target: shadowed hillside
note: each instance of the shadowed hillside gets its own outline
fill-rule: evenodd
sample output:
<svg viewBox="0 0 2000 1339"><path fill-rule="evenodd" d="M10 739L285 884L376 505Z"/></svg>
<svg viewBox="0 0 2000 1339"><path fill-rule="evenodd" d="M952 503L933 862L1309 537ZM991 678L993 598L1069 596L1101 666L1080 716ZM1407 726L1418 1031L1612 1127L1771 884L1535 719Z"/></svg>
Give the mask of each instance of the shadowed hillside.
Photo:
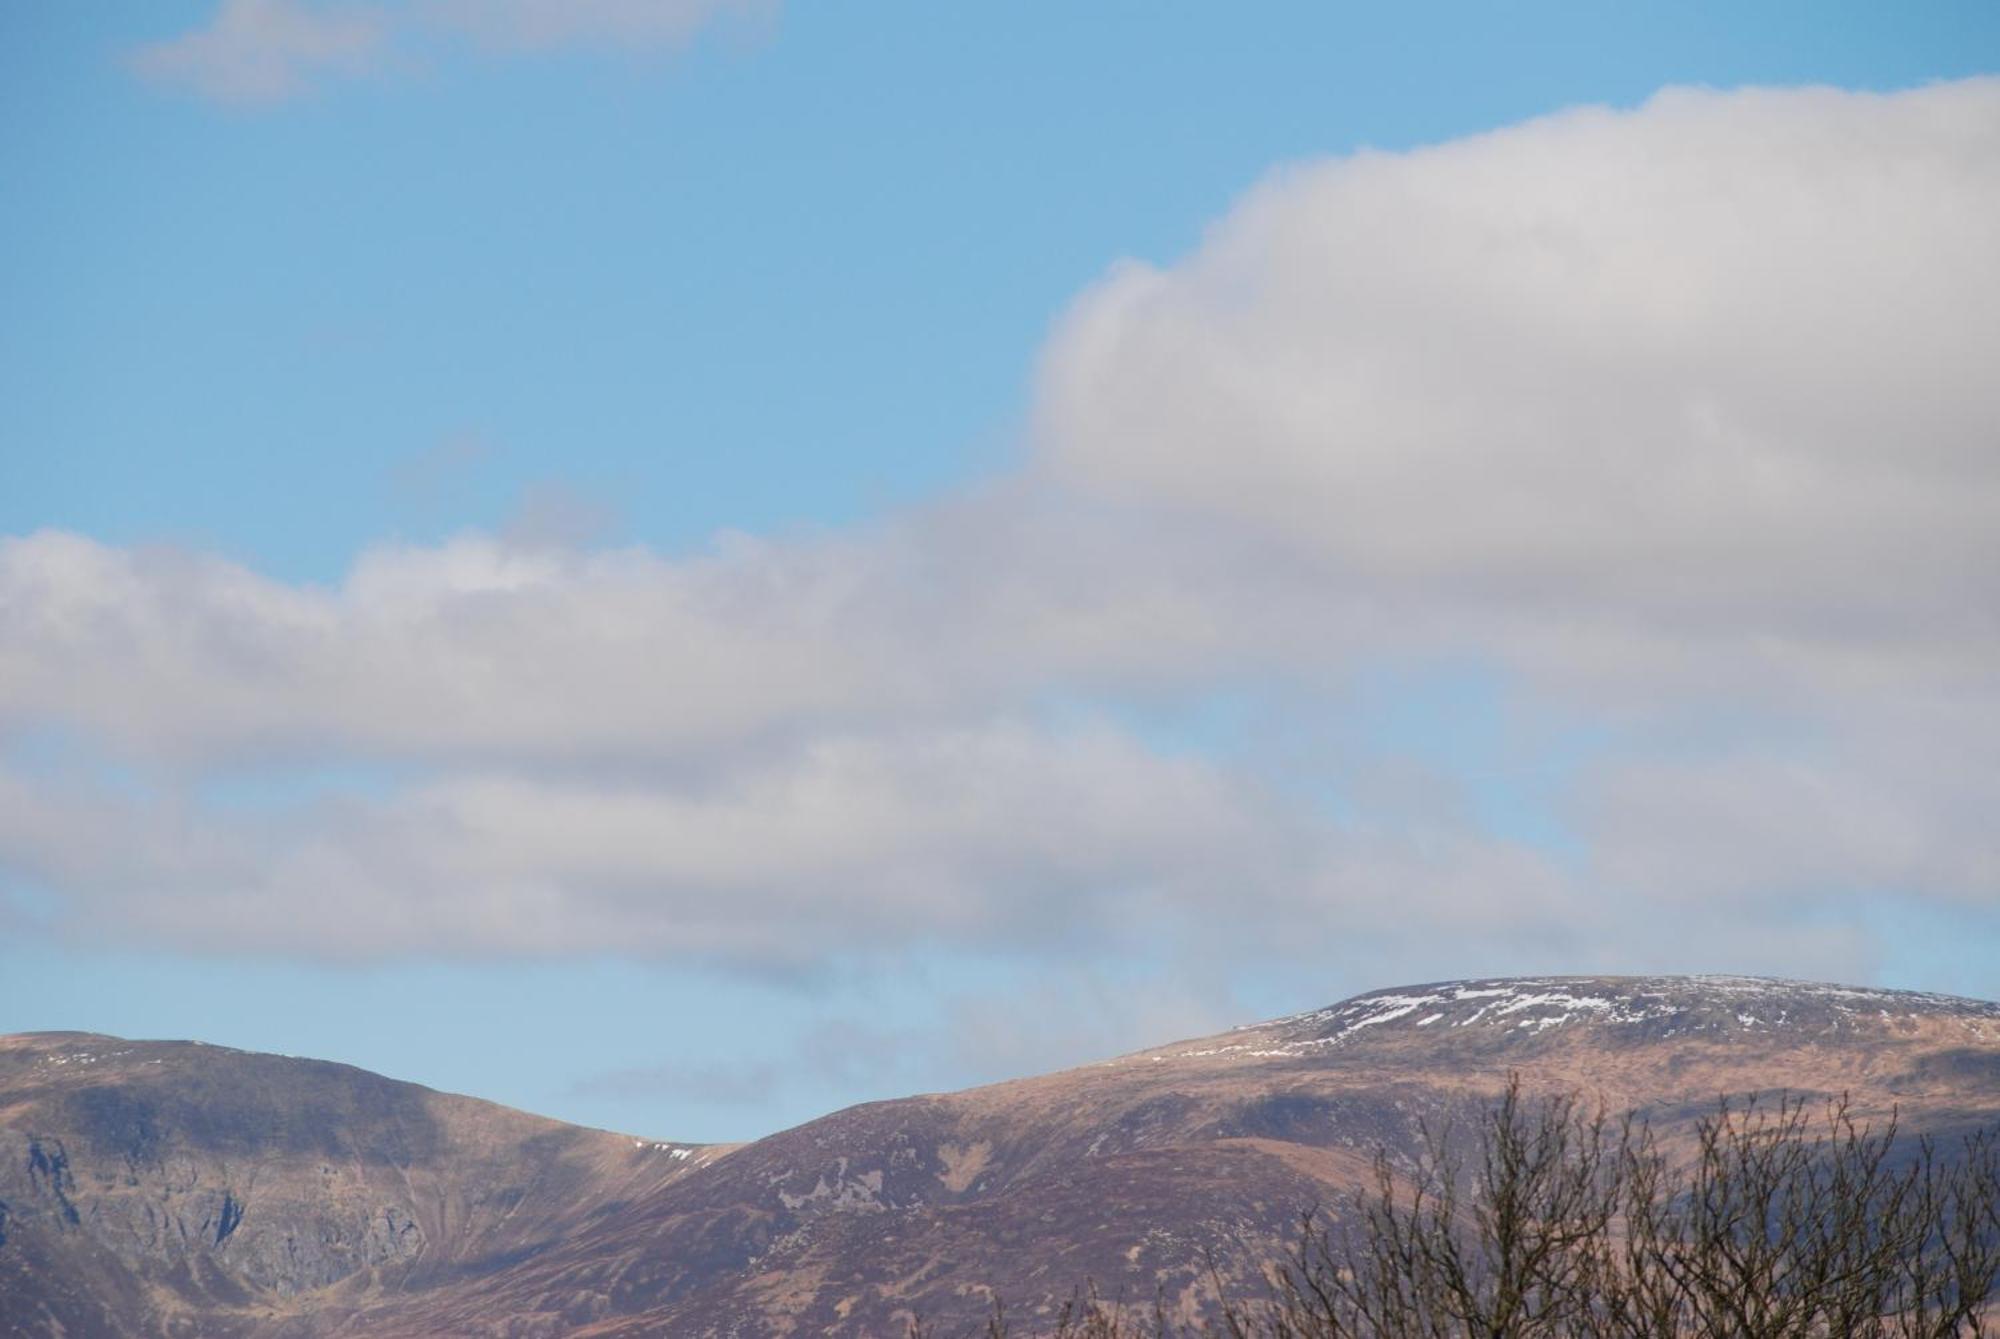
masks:
<svg viewBox="0 0 2000 1339"><path fill-rule="evenodd" d="M353 1067L182 1042L133 1042L77 1032L0 1038L0 1331L25 1334L210 1334L283 1329L288 1317L336 1311L499 1271L620 1206L656 1193L713 1155L713 1150L636 1141L386 1079Z"/></svg>

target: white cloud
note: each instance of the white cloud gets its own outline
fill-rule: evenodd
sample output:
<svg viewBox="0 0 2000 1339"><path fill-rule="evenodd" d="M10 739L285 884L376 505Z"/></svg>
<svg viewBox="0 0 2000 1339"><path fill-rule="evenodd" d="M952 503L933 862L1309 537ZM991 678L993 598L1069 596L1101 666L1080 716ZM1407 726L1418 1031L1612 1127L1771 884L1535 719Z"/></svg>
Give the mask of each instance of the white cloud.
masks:
<svg viewBox="0 0 2000 1339"><path fill-rule="evenodd" d="M464 33L491 46L525 51L544 50L564 45L593 44L636 47L681 45L715 22L731 19L765 21L775 15L778 0L433 0L423 8L432 23Z"/></svg>
<svg viewBox="0 0 2000 1339"><path fill-rule="evenodd" d="M868 647L843 644L852 565L837 548L804 555L745 540L720 557L677 565L638 551L591 555L468 539L432 549L385 548L363 555L340 590L286 586L214 558L111 549L79 537L47 533L0 546L0 658L10 686L0 718L57 717L101 733L129 752L180 765L327 751L411 757L654 755L736 742L792 715L894 689L875 680Z"/></svg>
<svg viewBox="0 0 2000 1339"><path fill-rule="evenodd" d="M2000 770L2000 734L1989 717L1975 734L1878 738L1866 727L1785 749L1759 743L1703 751L1692 756L1632 756L1619 759L1592 776L1582 817L1603 883L1637 898L1716 908L1760 904L1811 906L1833 895L1920 892L1941 904L2000 909L2000 835L1989 820Z"/></svg>
<svg viewBox="0 0 2000 1339"><path fill-rule="evenodd" d="M1589 883L1634 925L1646 907L1696 905L1726 925L1828 907L1830 896L1884 891L2000 910L2000 853L1981 814L2000 794L2000 381L1990 370L2000 333L2000 81L1984 79L1884 96L1827 91L1666 92L1632 113L1587 108L1410 154L1369 154L1282 170L1249 194L1190 257L1164 270L1128 263L1079 300L1044 355L1037 467L1065 487L1270 542L1311 576L1321 618L1381 647L1499 663L1531 694L1612 728L1618 744L1579 776L1570 813Z"/></svg>
<svg viewBox="0 0 2000 1339"><path fill-rule="evenodd" d="M371 956L427 950L535 955L614 952L811 966L837 953L898 952L921 942L1029 946L1118 936L1136 921L1198 908L1220 886L1264 904L1297 879L1279 880L1277 864L1306 857L1280 813L1206 763L1161 757L1102 727L1055 731L1007 721L900 735L832 736L688 775L582 779L467 772L389 792L247 808L203 802L195 793L130 795L90 779L0 774L0 865L71 898L75 933L206 947Z"/></svg>
<svg viewBox="0 0 2000 1339"><path fill-rule="evenodd" d="M1587 109L1408 154L1369 154L1280 170L1236 207L1194 255L1165 271L1129 263L1080 300L1045 356L1038 445L1042 467L1072 487L1228 522L1278 539L1318 569L1325 595L1398 611L1415 630L1453 625L1550 677L1760 667L1812 676L1947 675L1993 664L2000 602L2000 385L1989 352L1999 346L2000 81L1982 80L1885 97L1835 92L1664 93L1634 113Z"/></svg>
<svg viewBox="0 0 2000 1339"><path fill-rule="evenodd" d="M632 50L671 49L688 43L704 29L727 19L764 23L776 16L777 0L426 0L389 6L352 3L348 0L222 0L208 25L135 51L132 65L145 77L224 103L271 103L294 97L332 79L372 73L434 48L440 40L467 39L486 49L530 53L579 45Z"/></svg>
<svg viewBox="0 0 2000 1339"><path fill-rule="evenodd" d="M730 535L695 557L513 545L484 537L365 551L336 588L285 584L208 556L119 549L55 532L0 543L0 739L57 729L107 758L123 779L47 785L18 770L0 820L0 862L82 910L82 931L310 952L600 952L785 960L940 943L1048 948L1135 926L1219 965L1283 951L1452 970L1716 966L1842 972L1866 961L1867 943L1801 913L1865 893L2000 910L2000 857L1989 824L2000 782L2000 384L1988 366L2000 339L2000 80L1894 94L1668 92L1636 111L1581 110L1431 149L1302 165L1273 175L1172 267L1124 266L1080 299L1044 353L1031 463L1019 478L858 531L772 541ZM1596 741L1550 795L1574 849L1545 849L1477 817L1466 775L1378 795L1360 781L1385 748L1340 716L1350 675L1434 660L1485 667L1506 692ZM1292 727L1283 767L1182 753L1111 720L1111 703L1170 703L1218 691L1284 701ZM389 764L402 780L378 794L260 814L201 800L215 776L356 762ZM1507 765L1544 765L1531 740Z"/></svg>
<svg viewBox="0 0 2000 1339"><path fill-rule="evenodd" d="M1216 567L1211 553L1159 554L1151 534L1010 496L927 513L886 529L777 543L727 534L705 555L671 561L638 547L590 553L469 536L435 547L378 547L362 553L338 588L284 585L217 558L171 551L119 549L59 531L0 541L0 723L60 720L160 766L197 767L318 753L431 763L501 760L518 765L647 762L750 747L775 735L858 719L908 721L1011 706L1037 691L1187 674L1232 651L1245 615L1221 610L1240 574Z"/></svg>
<svg viewBox="0 0 2000 1339"><path fill-rule="evenodd" d="M305 91L322 76L361 74L375 67L385 48L388 31L383 14L371 7L353 6L315 7L293 0L223 0L209 26L143 48L133 55L134 68L149 78L223 102L252 103L279 101Z"/></svg>

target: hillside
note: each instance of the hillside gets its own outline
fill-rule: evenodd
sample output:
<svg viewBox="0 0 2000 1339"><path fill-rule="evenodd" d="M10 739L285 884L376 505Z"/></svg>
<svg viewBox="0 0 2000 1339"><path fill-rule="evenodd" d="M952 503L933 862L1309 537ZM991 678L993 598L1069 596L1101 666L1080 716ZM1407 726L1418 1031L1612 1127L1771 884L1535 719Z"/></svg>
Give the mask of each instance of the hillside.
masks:
<svg viewBox="0 0 2000 1339"><path fill-rule="evenodd" d="M1328 1008L1043 1077L855 1107L739 1148L686 1151L583 1130L331 1066L192 1046L51 1035L10 1039L0 1051L0 1197L10 1208L0 1259L0 1314L79 1317L68 1333L173 1334L175 1318L217 1315L242 1334L464 1335L890 1333L911 1313L955 1327L974 1324L996 1292L1027 1317L1089 1277L1111 1295L1195 1304L1207 1254L1241 1264L1282 1242L1300 1210L1357 1183L1377 1146L1409 1154L1424 1125L1469 1117L1516 1071L1537 1089L1583 1089L1672 1130L1729 1093L1849 1094L1864 1118L1898 1112L1905 1131L1949 1134L2000 1118L2000 1005L1940 996L1736 978L1556 978L1445 983L1366 994Z"/></svg>
<svg viewBox="0 0 2000 1339"><path fill-rule="evenodd" d="M720 1150L636 1141L402 1083L347 1066L185 1042L129 1041L81 1032L0 1037L0 1334L69 1335L292 1333L315 1328L300 1321L493 1271L534 1254L621 1203L657 1194Z"/></svg>

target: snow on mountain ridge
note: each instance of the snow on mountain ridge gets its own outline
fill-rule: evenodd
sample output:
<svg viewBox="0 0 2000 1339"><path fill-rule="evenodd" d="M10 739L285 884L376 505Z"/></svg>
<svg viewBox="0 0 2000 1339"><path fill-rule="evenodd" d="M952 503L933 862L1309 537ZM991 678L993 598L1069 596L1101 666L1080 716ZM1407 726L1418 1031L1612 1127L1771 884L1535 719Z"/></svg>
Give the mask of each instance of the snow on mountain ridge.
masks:
<svg viewBox="0 0 2000 1339"><path fill-rule="evenodd" d="M1468 980L1392 988L1363 994L1330 1006L1238 1030L1257 1037L1231 1045L1181 1053L1192 1056L1232 1052L1260 1056L1295 1055L1346 1043L1373 1029L1433 1029L1440 1038L1454 1030L1477 1027L1533 1036L1572 1025L1649 1026L1662 1035L1787 1028L1839 1031L1872 1016L1886 1022L1918 1015L1958 1017L1970 1024L2000 1024L2000 1004L1940 994L1744 976L1713 975L1634 977L1536 977Z"/></svg>

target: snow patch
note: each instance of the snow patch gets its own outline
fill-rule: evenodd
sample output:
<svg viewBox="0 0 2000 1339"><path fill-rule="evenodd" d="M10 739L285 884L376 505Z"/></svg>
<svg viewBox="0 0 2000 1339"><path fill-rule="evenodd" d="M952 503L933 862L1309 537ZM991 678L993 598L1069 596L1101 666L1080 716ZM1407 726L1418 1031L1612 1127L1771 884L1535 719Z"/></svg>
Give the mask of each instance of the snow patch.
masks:
<svg viewBox="0 0 2000 1339"><path fill-rule="evenodd" d="M1532 978L1472 981L1364 995L1327 1008L1289 1017L1259 1028L1273 1044L1239 1043L1178 1053L1192 1057L1238 1052L1254 1056L1297 1056L1340 1045L1369 1029L1387 1025L1503 1028L1510 1035L1537 1036L1571 1026L1653 1024L1666 1036L1733 1029L1768 1029L1813 1024L1839 1030L1878 1016L1884 1023L1922 1012L1955 1014L1968 1026L2000 1019L2000 1004L1930 994L1735 976L1636 978Z"/></svg>

